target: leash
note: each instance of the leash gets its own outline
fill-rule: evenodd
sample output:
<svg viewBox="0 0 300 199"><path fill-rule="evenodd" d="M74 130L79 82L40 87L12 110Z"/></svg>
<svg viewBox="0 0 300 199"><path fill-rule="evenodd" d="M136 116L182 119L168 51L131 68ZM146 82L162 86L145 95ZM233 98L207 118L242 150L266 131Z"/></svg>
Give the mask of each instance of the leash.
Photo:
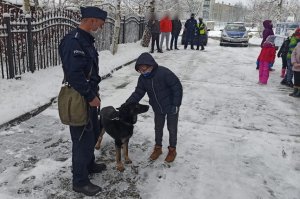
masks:
<svg viewBox="0 0 300 199"><path fill-rule="evenodd" d="M116 117L108 120L114 120L119 121L128 126L132 126L134 125L123 120L118 117ZM107 117L106 119L108 119Z"/></svg>

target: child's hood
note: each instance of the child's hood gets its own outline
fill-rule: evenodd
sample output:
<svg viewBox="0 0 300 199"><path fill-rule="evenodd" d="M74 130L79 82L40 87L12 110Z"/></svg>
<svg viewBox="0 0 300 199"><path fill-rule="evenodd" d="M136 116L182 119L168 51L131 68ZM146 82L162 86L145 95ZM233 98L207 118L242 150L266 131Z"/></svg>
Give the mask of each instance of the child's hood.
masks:
<svg viewBox="0 0 300 199"><path fill-rule="evenodd" d="M270 20L265 20L263 23L264 28L271 29L273 28L272 23L272 21Z"/></svg>
<svg viewBox="0 0 300 199"><path fill-rule="evenodd" d="M135 70L138 71L138 66L143 65L153 66L154 68L154 69L158 67L158 65L154 59L151 55L151 54L144 52L146 53L142 53L138 58L135 65Z"/></svg>
<svg viewBox="0 0 300 199"><path fill-rule="evenodd" d="M263 47L274 47L275 46L275 42L276 36L272 35L268 36L266 40L263 44Z"/></svg>

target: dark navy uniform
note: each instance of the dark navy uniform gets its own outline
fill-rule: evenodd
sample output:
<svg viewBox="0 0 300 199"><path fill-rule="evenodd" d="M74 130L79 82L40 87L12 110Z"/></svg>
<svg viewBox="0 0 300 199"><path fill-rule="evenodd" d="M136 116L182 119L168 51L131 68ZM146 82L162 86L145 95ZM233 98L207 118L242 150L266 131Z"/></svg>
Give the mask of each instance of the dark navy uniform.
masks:
<svg viewBox="0 0 300 199"><path fill-rule="evenodd" d="M193 44L194 46L194 40L196 28L197 22L194 18L193 15L191 18L186 21L185 26L186 31L184 48L186 49L188 45L189 40L191 43L191 49L194 49Z"/></svg>
<svg viewBox="0 0 300 199"><path fill-rule="evenodd" d="M77 28L66 35L62 40L59 46L59 52L61 59L66 81L88 101L86 102L91 102L98 94L99 89L98 84L100 83L101 79L99 75L98 54L94 46L94 37L89 33L79 28ZM89 123L85 126L70 126L70 131L73 144L72 149L72 159L73 185L78 186L86 186L89 182L88 174L92 170L95 163L94 148L98 137L100 133L100 129L97 114L97 107L90 107L89 112ZM89 81L88 79L90 72L91 73Z"/></svg>

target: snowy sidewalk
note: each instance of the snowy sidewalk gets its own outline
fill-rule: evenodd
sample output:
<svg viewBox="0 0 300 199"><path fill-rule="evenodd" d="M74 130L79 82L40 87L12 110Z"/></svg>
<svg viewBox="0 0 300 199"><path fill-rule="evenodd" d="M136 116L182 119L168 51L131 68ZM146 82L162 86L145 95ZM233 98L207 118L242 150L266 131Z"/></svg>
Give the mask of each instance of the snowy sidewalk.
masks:
<svg viewBox="0 0 300 199"><path fill-rule="evenodd" d="M93 181L104 189L97 198L135 198L152 199L156 198L171 199L244 199L263 198L298 199L300 195L300 127L299 118L300 114L299 99L287 96L290 90L280 85L280 60L276 60L275 71L270 74L270 80L267 86L257 86L258 73L255 69L255 62L260 48L240 48L220 47L217 41L210 40L205 52L188 50L172 51L153 55L158 63L168 67L178 75L183 84L184 96L180 112L177 150L178 154L174 164L165 164L163 161L166 155L168 143L168 133L165 127L163 146L163 154L156 162L149 162L148 158L154 145L154 127L152 109L140 116L134 130L134 134L129 144L129 154L133 161L133 165L126 165L124 173L116 172L114 156L114 142L108 135L104 136L102 148L96 155L97 160L105 162L109 167L104 173L91 176ZM57 106L55 102L51 107L37 116L12 128L0 132L0 151L0 198L85 198L80 194L74 193L71 189L71 143L68 127L61 124L58 117ZM134 69L134 63L116 72L112 77L100 83L102 106L111 105L117 107L125 101L134 89L139 75ZM147 103L147 96L140 103Z"/></svg>
<svg viewBox="0 0 300 199"><path fill-rule="evenodd" d="M5 123L14 119L26 113L34 110L50 102L51 99L55 98L58 94L63 77L63 74L61 66L53 67L34 72L34 74L30 73L23 74L20 80L14 80L0 79L0 108L1 112L0 117L0 126ZM99 57L100 75L104 76L110 73L114 69L135 59L144 51L148 49L140 46L138 41L137 43L125 44L120 44L119 49L117 54L113 56L109 51L101 51Z"/></svg>

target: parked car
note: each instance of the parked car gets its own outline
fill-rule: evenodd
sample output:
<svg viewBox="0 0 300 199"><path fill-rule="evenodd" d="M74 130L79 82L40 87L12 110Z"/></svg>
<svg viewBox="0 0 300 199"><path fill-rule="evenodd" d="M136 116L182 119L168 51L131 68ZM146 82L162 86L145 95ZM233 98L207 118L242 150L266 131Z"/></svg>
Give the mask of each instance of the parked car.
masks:
<svg viewBox="0 0 300 199"><path fill-rule="evenodd" d="M186 36L186 31L185 28L182 35L181 44L184 45L185 44ZM204 42L204 46L208 45L207 44L208 38L208 34L207 34L209 30L209 28L206 32L206 33L205 37L206 35ZM197 45L197 38L195 35L193 43L195 45ZM190 42L189 43L190 45Z"/></svg>
<svg viewBox="0 0 300 199"><path fill-rule="evenodd" d="M247 47L249 44L249 38L248 33L244 24L245 23L228 23L222 31L220 41L220 46L230 45L239 46L243 46Z"/></svg>

